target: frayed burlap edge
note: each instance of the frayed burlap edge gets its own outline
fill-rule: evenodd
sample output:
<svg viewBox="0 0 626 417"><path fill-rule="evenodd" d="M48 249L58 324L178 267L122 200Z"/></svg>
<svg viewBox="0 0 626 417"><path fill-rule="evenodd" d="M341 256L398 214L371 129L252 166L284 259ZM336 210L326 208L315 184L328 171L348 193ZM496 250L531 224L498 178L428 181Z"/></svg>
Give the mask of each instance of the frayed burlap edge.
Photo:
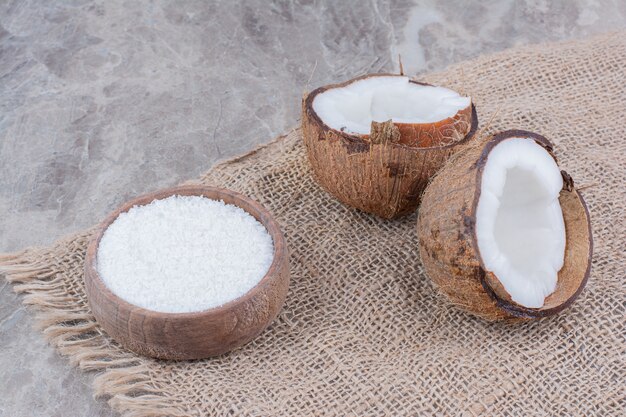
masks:
<svg viewBox="0 0 626 417"><path fill-rule="evenodd" d="M45 339L58 350L61 355L68 357L71 364L83 370L102 372L94 379L94 397L108 396L110 406L130 417L141 416L185 416L182 411L172 407L167 400L155 387L151 386L146 360L111 344L101 333L93 316L74 304L72 299L64 290L64 285L53 262L54 248L76 238L79 234L90 235L91 230L62 238L51 248L29 248L13 254L0 255L0 271L12 285L15 292L23 295L22 302L35 310L36 327L43 332Z"/></svg>

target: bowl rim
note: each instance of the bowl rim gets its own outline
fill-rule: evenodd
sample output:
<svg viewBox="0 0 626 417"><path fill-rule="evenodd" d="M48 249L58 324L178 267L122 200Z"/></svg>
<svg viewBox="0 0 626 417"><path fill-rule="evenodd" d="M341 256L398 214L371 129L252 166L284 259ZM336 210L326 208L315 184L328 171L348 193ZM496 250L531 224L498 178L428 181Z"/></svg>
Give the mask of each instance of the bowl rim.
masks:
<svg viewBox="0 0 626 417"><path fill-rule="evenodd" d="M110 299L126 310L154 319L164 319L187 320L220 315L225 313L240 305L244 304L257 296L261 289L279 276L281 268L287 260L287 248L285 239L278 223L267 209L257 201L240 193L225 188L193 184L165 188L150 192L131 199L121 205L106 217L96 228L96 233L91 239L87 249L85 261L85 279L90 279L99 292L103 292L105 297ZM269 268L261 280L244 294L221 305L201 310L189 312L162 312L148 309L128 302L109 289L103 281L97 268L97 256L99 244L106 230L117 218L121 213L126 212L135 206L147 205L153 201L168 198L175 195L190 196L198 196L215 200L224 200L220 198L205 197L204 193L216 193L218 197L225 194L236 201L227 204L233 204L252 216L263 225L272 238L274 249L273 258ZM237 204L238 201L243 201L253 209L254 213ZM89 295L87 300L91 303Z"/></svg>

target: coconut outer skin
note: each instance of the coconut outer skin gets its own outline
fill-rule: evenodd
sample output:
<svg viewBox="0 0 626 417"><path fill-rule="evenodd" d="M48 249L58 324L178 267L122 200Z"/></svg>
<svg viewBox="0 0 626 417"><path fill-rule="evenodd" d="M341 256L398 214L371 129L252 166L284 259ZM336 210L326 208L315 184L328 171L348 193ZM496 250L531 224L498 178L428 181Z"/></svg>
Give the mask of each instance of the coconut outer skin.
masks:
<svg viewBox="0 0 626 417"><path fill-rule="evenodd" d="M478 125L476 110L473 104L451 117L438 122L421 124L393 123L400 133L398 142L371 143L367 135L356 135L332 129L322 122L313 109L313 101L317 95L331 88L340 88L361 79L378 76L392 76L392 74L375 74L357 78L343 83L319 88L304 97L302 107L302 127L304 142L314 178L327 191L343 203L369 213L385 218L397 218L414 211L419 204L421 195L432 176L442 167L449 157L472 140ZM410 82L426 85L412 80Z"/></svg>
<svg viewBox="0 0 626 417"><path fill-rule="evenodd" d="M546 149L555 160L551 143L545 138L535 133L519 130L511 130L496 134L487 141L470 147L455 155L434 178L424 193L418 215L417 230L419 241L419 253L427 275L453 304L473 314L488 320L527 320L551 316L570 306L585 286L590 272L592 255L592 236L588 209L580 193L576 190L570 177L563 170L564 186L559 196L566 232L566 243L564 265L559 272L555 291L545 299L544 305L539 309L525 307L514 302L495 275L485 269L478 248L475 229L477 204L480 197L482 174L489 152L501 141L514 137L531 138Z"/></svg>

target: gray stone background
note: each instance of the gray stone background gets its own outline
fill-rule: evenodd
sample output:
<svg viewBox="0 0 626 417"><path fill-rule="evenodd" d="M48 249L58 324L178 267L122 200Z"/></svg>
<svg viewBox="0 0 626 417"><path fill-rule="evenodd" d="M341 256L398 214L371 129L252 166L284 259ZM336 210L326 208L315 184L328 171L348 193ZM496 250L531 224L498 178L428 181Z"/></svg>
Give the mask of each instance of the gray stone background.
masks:
<svg viewBox="0 0 626 417"><path fill-rule="evenodd" d="M407 74L442 69L448 64L515 45L581 37L626 26L625 0L425 1L402 0L298 1L88 1L0 0L0 237L0 252L14 251L29 245L46 245L62 235L90 226L130 197L198 176L219 159L242 153L298 124L300 99L308 83L313 87L370 72L397 70L397 55L401 53ZM0 277L0 416L115 416L103 400L93 400L90 385L93 376L75 370L48 346L6 281Z"/></svg>

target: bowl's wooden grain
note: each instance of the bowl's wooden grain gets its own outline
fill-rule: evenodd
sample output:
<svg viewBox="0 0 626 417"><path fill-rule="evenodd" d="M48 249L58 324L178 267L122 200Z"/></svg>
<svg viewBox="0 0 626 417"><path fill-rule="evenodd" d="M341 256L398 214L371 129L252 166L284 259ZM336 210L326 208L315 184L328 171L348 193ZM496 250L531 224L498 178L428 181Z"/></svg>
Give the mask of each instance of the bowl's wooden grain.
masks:
<svg viewBox="0 0 626 417"><path fill-rule="evenodd" d="M229 190L202 186L184 186L166 189L142 196L126 203L111 214L99 227L87 250L85 265L85 283L88 300L96 320L109 335L128 349L143 355L166 359L200 359L221 354L247 343L262 332L278 314L285 300L289 283L288 253L284 237L277 223L266 209L256 202L242 195ZM104 284L97 271L97 248L106 228L122 213L137 205L144 205L158 199L166 198L173 195L185 195L202 196L238 206L253 216L266 227L274 242L274 259L267 273L259 283L244 295L221 306L198 312L186 313L165 313L152 311L130 304L114 294Z"/></svg>

